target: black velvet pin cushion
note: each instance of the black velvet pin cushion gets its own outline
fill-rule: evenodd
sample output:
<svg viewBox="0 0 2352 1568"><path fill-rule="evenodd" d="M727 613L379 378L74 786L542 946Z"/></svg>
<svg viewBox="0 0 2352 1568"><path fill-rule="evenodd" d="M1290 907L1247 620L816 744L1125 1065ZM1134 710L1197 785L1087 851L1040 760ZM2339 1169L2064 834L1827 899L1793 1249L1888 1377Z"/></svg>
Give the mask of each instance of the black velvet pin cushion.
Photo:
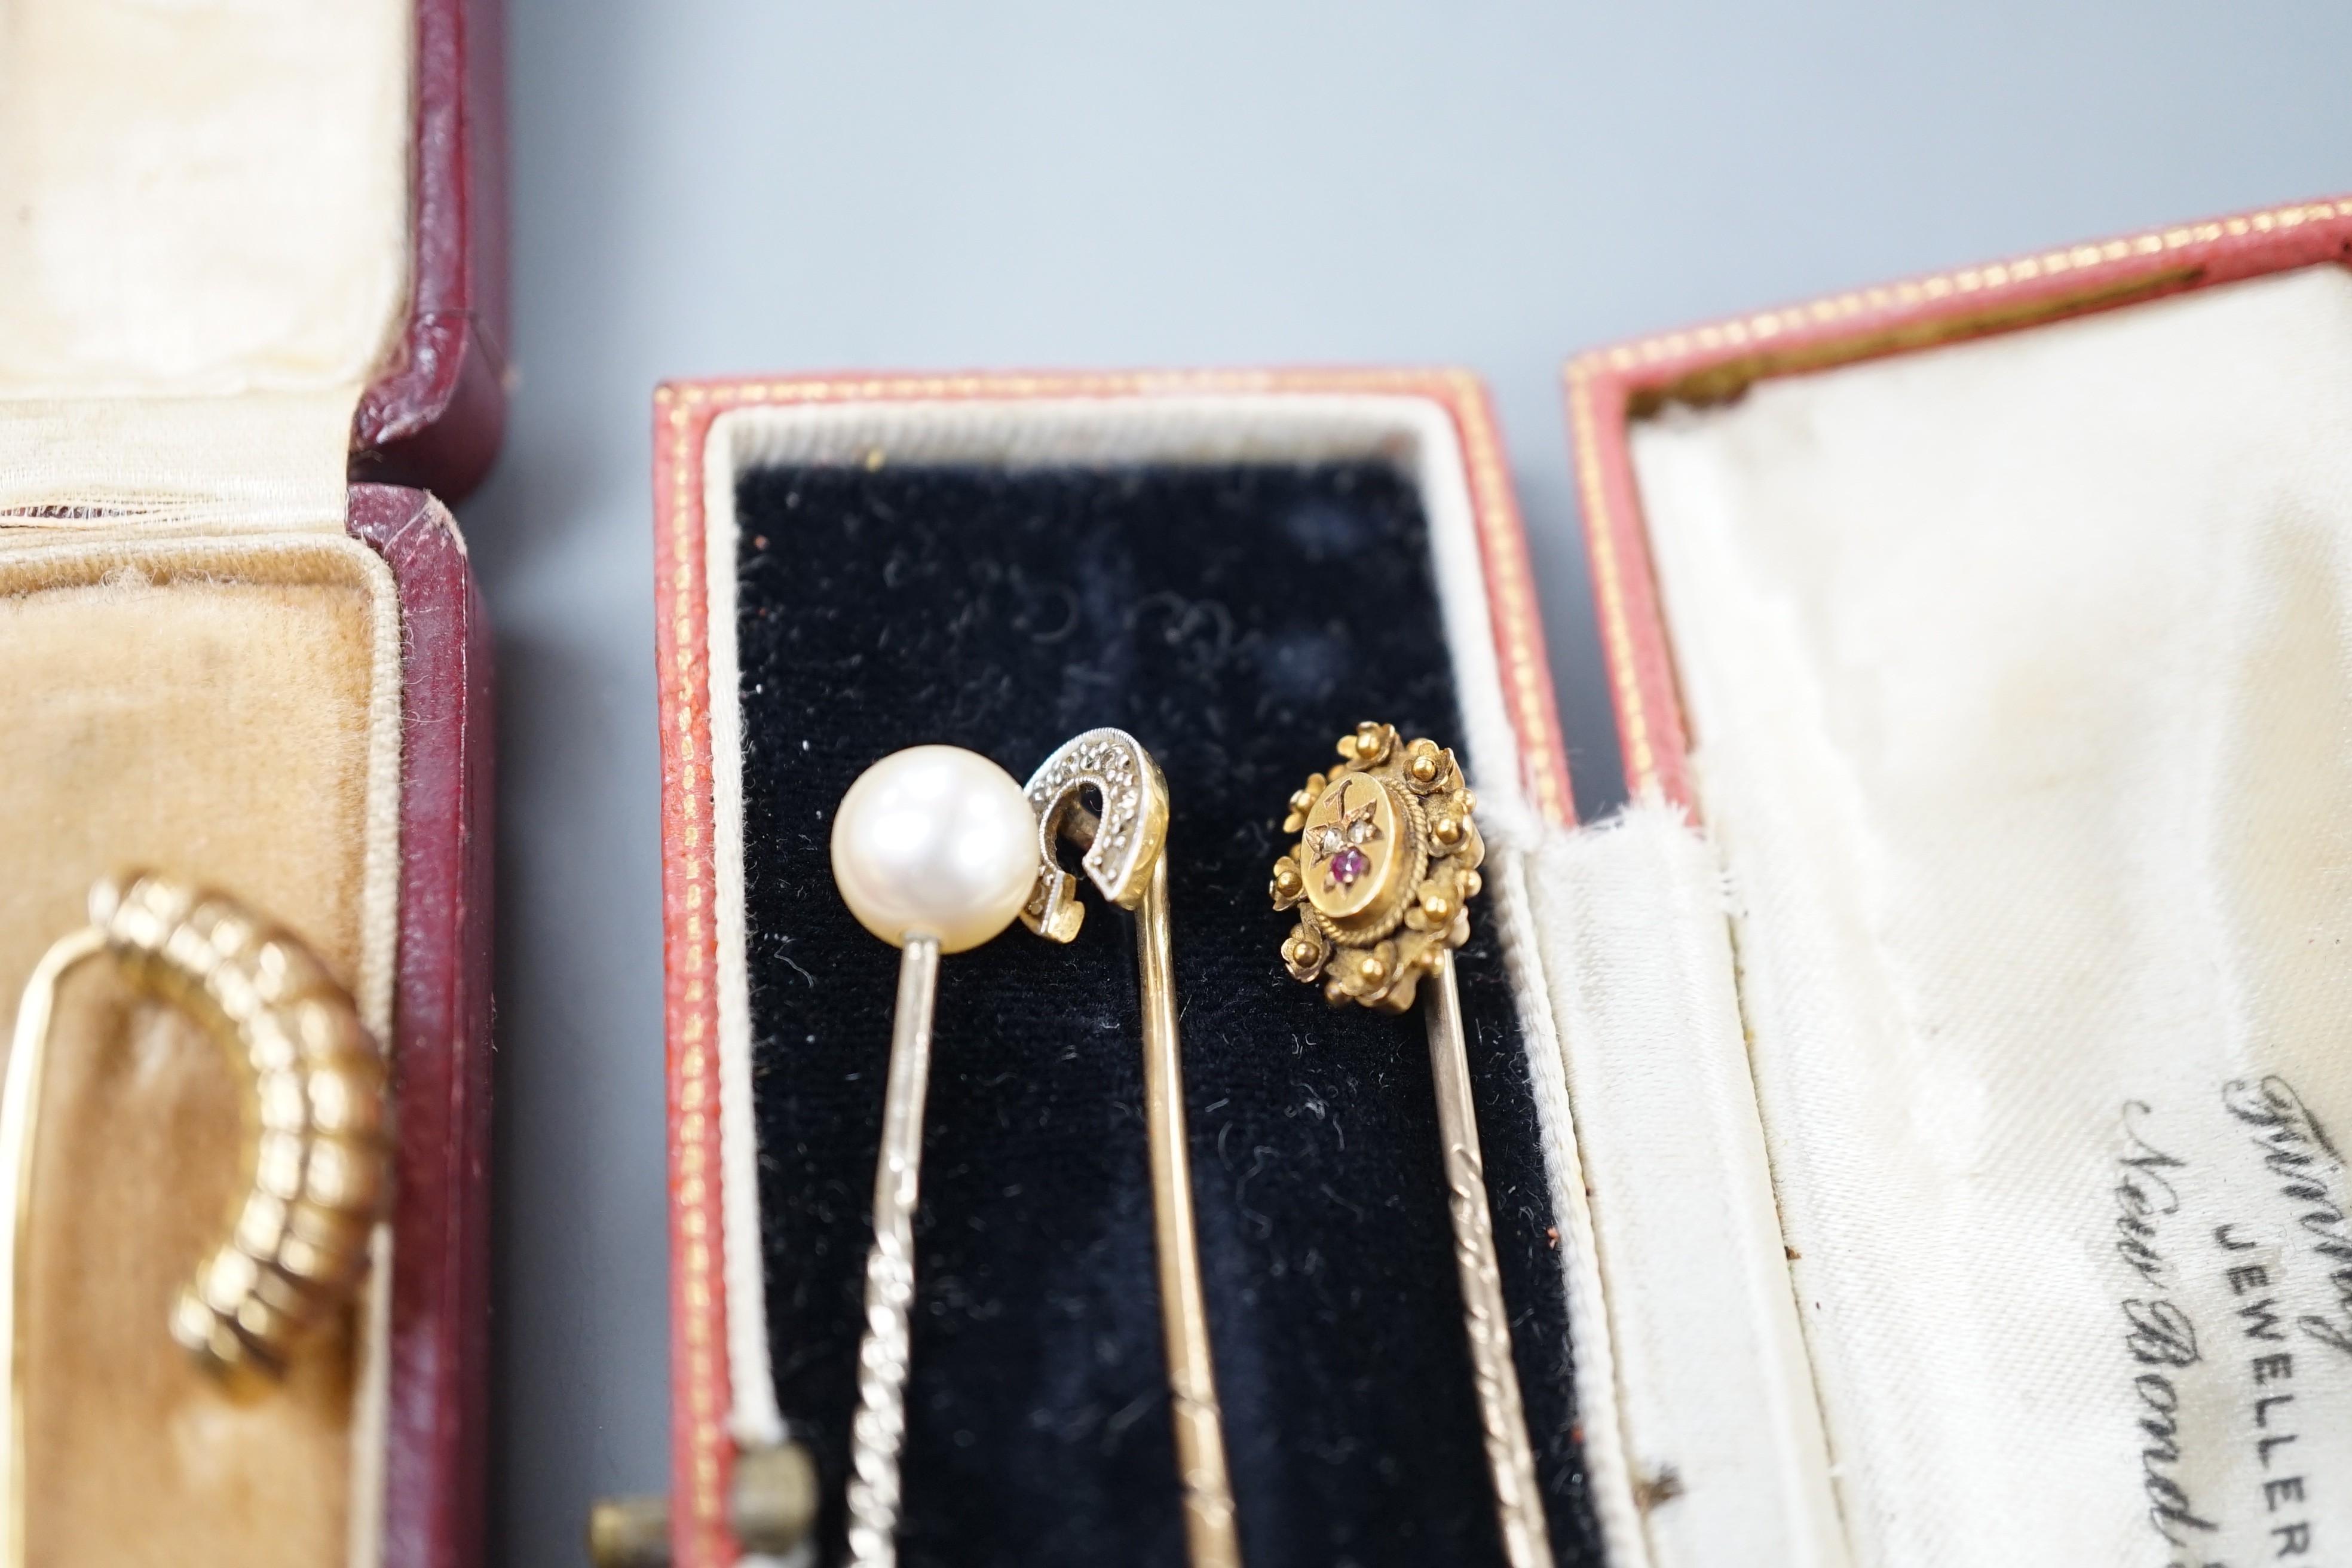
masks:
<svg viewBox="0 0 2352 1568"><path fill-rule="evenodd" d="M857 927L830 886L830 811L860 771L891 750L937 741L982 752L1019 779L1079 731L1108 724L1133 732L1167 773L1171 923L1202 1264L1244 1560L1255 1568L1501 1562L1462 1315L1423 1020L1331 1005L1286 974L1266 888L1286 797L1367 717L1462 748L1459 706L1416 492L1382 464L1318 466L763 468L739 479L738 626L745 742L746 908L768 1327L779 1400L826 1478L826 1560L838 1558L868 1213L898 954ZM1131 918L1096 903L1068 948L1014 930L942 965L926 1128L899 1554L908 1565L1184 1563L1157 1289ZM1601 1563L1574 1423L1570 1332L1539 1133L1513 996L1480 900L1458 962L1472 1076L1515 1351L1556 1553L1564 1565Z"/></svg>

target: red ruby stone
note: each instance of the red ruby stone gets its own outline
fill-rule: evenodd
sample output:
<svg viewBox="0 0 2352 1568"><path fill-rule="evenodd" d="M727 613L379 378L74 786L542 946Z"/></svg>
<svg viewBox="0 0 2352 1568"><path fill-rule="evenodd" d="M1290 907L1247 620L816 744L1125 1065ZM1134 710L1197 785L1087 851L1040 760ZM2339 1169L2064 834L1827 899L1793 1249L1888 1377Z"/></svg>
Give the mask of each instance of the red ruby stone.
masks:
<svg viewBox="0 0 2352 1568"><path fill-rule="evenodd" d="M1328 866L1330 878L1341 886L1350 885L1365 874L1369 868L1368 860L1360 849L1351 846L1343 848L1331 858Z"/></svg>

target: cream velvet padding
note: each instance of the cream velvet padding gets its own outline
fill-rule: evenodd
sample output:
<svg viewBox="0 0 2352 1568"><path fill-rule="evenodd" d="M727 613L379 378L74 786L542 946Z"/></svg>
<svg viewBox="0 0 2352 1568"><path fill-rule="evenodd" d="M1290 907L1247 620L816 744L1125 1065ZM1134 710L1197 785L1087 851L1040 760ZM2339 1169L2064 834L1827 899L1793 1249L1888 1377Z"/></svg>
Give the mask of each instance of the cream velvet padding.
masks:
<svg viewBox="0 0 2352 1568"><path fill-rule="evenodd" d="M415 15L410 0L0 0L0 510L135 509L221 530L277 529L341 513L343 458L356 400L404 323L409 279Z"/></svg>
<svg viewBox="0 0 2352 1568"><path fill-rule="evenodd" d="M100 874L142 866L226 890L288 925L352 987L373 1028L387 1029L396 948L400 702L398 611L387 567L354 541L316 534L226 542L0 541L0 991L8 1015L40 952L82 922L87 889ZM312 1342L286 1385L236 1397L210 1382L167 1336L173 1297L225 1228L232 1197L246 1185L234 1081L217 1047L176 1012L133 996L103 959L78 968L63 986L37 1135L24 1344L28 1564L216 1564L286 1568L374 1561L380 1537L383 1268L375 1270L359 1310Z"/></svg>
<svg viewBox="0 0 2352 1568"><path fill-rule="evenodd" d="M2320 268L1753 387L1737 404L1641 422L1633 452L1692 733L1701 815L1727 880L1739 1011L1805 1355L1852 1558L1888 1568L2341 1561L2352 1548L2352 1226L2344 1220L2352 1079L2352 277ZM1764 1317L1716 1332L1740 1301L1664 1305L1683 1350L1732 1383L1785 1383ZM1721 1446L1675 1405L1635 1405L1626 1418L1637 1458ZM1675 1234L1672 1204L1597 1181L1592 1205L1649 1214L1672 1243L1709 1244L1706 1226ZM1738 1044L1722 1021L1685 1049L1720 1089ZM1705 1479L1652 1510L1654 1545L1674 1509L1706 1509ZM1588 1149L1606 1103L1577 1099Z"/></svg>

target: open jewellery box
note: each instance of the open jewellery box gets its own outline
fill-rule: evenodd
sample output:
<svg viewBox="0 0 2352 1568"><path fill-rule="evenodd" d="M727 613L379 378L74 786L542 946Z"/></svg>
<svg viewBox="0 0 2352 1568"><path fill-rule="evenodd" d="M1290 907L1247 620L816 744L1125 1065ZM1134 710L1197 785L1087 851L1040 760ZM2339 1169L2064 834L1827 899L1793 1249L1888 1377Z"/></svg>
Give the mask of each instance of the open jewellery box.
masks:
<svg viewBox="0 0 2352 1568"><path fill-rule="evenodd" d="M246 1388L211 1379L170 1337L173 1300L257 1174L239 1168L243 1091L228 1061L188 1016L132 991L115 964L80 965L60 987L35 1127L16 1347L24 1563L449 1566L477 1560L481 1507L486 1297L490 639L455 525L444 506L487 468L500 433L502 301L497 16L475 0L293 0L263 5L0 0L0 991L14 1004L46 947L81 925L93 882L137 868L223 892L293 932L351 993L390 1060L394 1190L354 1300L301 1344L282 1381Z"/></svg>
<svg viewBox="0 0 2352 1568"><path fill-rule="evenodd" d="M1603 1509L1614 1562L1960 1565L2333 1563L2352 1542L2352 203L2339 200L2179 226L1856 292L1588 354L1567 384L1600 616L1633 804L1618 822L1551 840L1530 868L1607 1317L1577 1323L1591 1469L1649 1481L1647 1514Z"/></svg>
<svg viewBox="0 0 2352 1568"><path fill-rule="evenodd" d="M1569 820L1570 798L1526 552L1485 394L1458 374L1372 373L729 380L664 387L656 409L674 1201L675 1552L682 1564L730 1564L730 1472L740 1451L793 1436L808 1444L823 1482L822 1556L839 1553L865 1253L898 955L851 919L829 875L830 815L853 778L887 752L934 741L969 746L1024 779L1068 737L1107 724L1133 732L1167 773L1173 956L1206 1302L1244 1559L1258 1565L1502 1561L1463 1319L1423 1020L1328 1004L1286 974L1280 951L1294 924L1267 898L1288 797L1365 719L1457 747L1478 789L1489 888L1459 963L1470 1060L1518 1368L1556 1542L1590 1554L1570 1370L1567 1101L1532 960L1525 857ZM1014 929L942 963L926 1131L898 1553L906 1563L1181 1563L1185 1549L1158 1306L1131 918L1099 904L1066 949Z"/></svg>
<svg viewBox="0 0 2352 1568"><path fill-rule="evenodd" d="M818 1459L835 1552L893 957L842 911L825 869L828 811L864 764L918 741L968 744L1021 776L1065 736L1106 722L1135 731L1170 774L1175 952L1202 1259L1244 1560L1255 1564L1496 1562L1415 1024L1325 1005L1283 977L1263 890L1286 793L1359 718L1454 742L1482 797L1490 873L1461 973L1506 1290L1555 1552L1563 1563L1969 1565L2328 1561L2352 1536L2352 1237L2342 1139L2352 1127L2352 202L2187 226L1875 289L1594 353L1570 369L1571 426L1633 802L1610 822L1573 826L1519 530L1484 399L1466 378L1414 374L780 379L665 387L656 415L673 1150L677 1561L729 1563L728 1475L740 1449L798 1436ZM920 1224L901 1551L910 1563L1181 1563L1158 1342L1125 933L1102 916L1072 952L1014 932L944 965Z"/></svg>

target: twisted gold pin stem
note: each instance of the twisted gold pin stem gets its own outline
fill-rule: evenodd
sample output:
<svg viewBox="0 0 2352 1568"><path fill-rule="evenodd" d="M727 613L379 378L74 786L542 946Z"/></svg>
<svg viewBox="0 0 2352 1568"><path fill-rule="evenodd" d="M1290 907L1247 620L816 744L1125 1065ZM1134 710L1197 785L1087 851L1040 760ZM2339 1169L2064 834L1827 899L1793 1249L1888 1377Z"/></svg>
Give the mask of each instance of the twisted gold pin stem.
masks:
<svg viewBox="0 0 2352 1568"><path fill-rule="evenodd" d="M852 1423L851 1478L847 1489L849 1558L859 1568L888 1568L896 1563L895 1540L901 1508L900 1458L905 1431L904 1391L908 1370L909 1311L914 1291L913 1215L918 1201L923 1121L940 946L931 936L915 936L904 944L896 1002L873 1204L873 1239L867 1259L864 1328L858 1352L859 1401Z"/></svg>
<svg viewBox="0 0 2352 1568"><path fill-rule="evenodd" d="M1507 1561L1515 1568L1550 1568L1552 1560L1512 1350L1507 1305L1503 1297L1468 1069L1453 953L1447 949L1439 961L1425 1016L1465 1322L1485 1442Z"/></svg>

